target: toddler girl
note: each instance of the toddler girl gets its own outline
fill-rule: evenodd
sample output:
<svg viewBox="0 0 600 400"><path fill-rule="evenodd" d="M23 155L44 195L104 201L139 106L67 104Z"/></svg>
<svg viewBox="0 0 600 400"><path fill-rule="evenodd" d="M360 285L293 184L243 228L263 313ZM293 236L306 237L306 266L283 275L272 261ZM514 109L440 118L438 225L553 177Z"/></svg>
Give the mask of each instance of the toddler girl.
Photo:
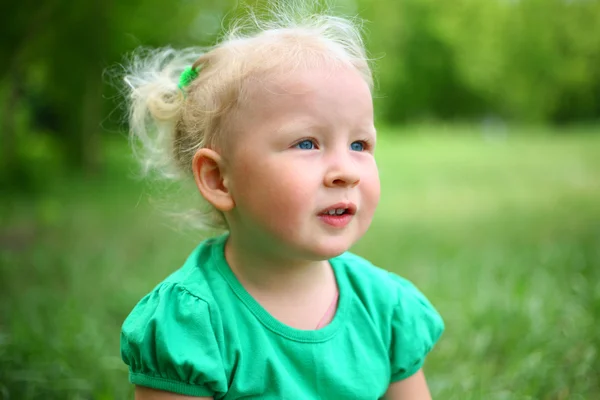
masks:
<svg viewBox="0 0 600 400"><path fill-rule="evenodd" d="M127 80L131 90L130 122L132 134L145 147L148 164L169 178L187 177L195 182L205 204L200 215L204 227L219 228L226 233L199 243L182 267L157 286L136 305L122 327L121 354L130 369L130 381L136 385L136 399L377 399L381 398L415 400L431 398L421 369L425 357L443 331L443 321L428 301L411 283L346 251L368 230L381 192L374 152L376 141L372 103L372 75L358 29L351 20L319 14L292 18L293 13L279 9L276 19L265 24L252 17L256 30L235 29L207 52L162 50L137 59Z"/></svg>

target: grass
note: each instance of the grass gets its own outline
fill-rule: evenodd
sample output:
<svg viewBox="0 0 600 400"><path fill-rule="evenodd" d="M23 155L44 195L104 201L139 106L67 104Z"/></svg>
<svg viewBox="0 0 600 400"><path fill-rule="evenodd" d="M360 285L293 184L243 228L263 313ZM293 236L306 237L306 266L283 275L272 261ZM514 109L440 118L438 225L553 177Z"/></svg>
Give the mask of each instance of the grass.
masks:
<svg viewBox="0 0 600 400"><path fill-rule="evenodd" d="M382 133L377 151L383 189L381 202L370 232L355 246L354 251L414 281L443 314L447 326L445 334L426 362L426 372L435 399L600 399L600 146L600 136L591 128L568 132L511 130L494 134L473 128L413 127L396 136L390 131ZM101 176L72 178L56 181L36 199L13 196L3 199L0 268L0 399L126 399L133 394L118 352L120 323L140 297L180 264L200 238L192 233L172 230L173 222L157 213L148 200L153 192L133 178L135 169L124 143L106 143L107 170Z"/></svg>

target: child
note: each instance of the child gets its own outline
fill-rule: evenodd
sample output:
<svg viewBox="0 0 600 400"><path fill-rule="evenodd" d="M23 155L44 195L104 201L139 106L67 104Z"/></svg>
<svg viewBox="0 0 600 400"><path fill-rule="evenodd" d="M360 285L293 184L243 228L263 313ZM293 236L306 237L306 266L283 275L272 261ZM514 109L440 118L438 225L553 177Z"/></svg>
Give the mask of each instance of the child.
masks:
<svg viewBox="0 0 600 400"><path fill-rule="evenodd" d="M374 153L376 139L371 95L372 77L361 38L353 21L319 14L293 20L290 12L279 9L276 22L260 23L251 35L238 28L217 45L205 53L162 51L137 60L127 80L131 88L131 133L146 147L149 163L170 178L187 177L194 181L206 204L200 220L206 227L220 228L227 233L201 242L182 267L151 291L135 307L122 327L121 353L130 370L130 381L136 385L136 399L376 399L380 398L418 400L431 398L421 369L424 359L443 331L443 321L428 301L412 284L347 251L368 229L381 193Z"/></svg>

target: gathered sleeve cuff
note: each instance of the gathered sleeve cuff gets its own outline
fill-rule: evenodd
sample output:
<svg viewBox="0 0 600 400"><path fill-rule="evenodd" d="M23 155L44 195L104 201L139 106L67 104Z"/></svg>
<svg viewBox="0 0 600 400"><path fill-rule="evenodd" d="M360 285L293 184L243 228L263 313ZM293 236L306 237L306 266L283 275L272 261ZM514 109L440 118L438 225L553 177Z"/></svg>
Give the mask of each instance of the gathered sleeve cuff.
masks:
<svg viewBox="0 0 600 400"><path fill-rule="evenodd" d="M165 283L160 285L138 303L124 322L121 333L121 355L124 361L129 367L129 377L132 384L189 396L213 396L217 393L225 393L227 389L227 380L220 350L211 321L209 307L206 302L190 293L184 288L174 284Z"/></svg>
<svg viewBox="0 0 600 400"><path fill-rule="evenodd" d="M440 337L444 330L444 323L440 315L422 293L410 282L396 275L390 274L396 282L398 301L393 311L392 319L390 351L391 373L391 383L408 378L422 368L426 357Z"/></svg>

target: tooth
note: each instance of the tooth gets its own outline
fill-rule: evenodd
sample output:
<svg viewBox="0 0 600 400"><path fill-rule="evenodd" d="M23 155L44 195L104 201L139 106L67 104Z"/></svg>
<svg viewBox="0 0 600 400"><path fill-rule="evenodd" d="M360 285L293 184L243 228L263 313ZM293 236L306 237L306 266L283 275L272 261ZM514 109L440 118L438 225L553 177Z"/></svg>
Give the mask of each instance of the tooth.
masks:
<svg viewBox="0 0 600 400"><path fill-rule="evenodd" d="M336 211L334 208L333 210L329 210L328 213L330 215L335 215Z"/></svg>
<svg viewBox="0 0 600 400"><path fill-rule="evenodd" d="M337 209L336 212L337 215L340 215L344 213L345 209Z"/></svg>

